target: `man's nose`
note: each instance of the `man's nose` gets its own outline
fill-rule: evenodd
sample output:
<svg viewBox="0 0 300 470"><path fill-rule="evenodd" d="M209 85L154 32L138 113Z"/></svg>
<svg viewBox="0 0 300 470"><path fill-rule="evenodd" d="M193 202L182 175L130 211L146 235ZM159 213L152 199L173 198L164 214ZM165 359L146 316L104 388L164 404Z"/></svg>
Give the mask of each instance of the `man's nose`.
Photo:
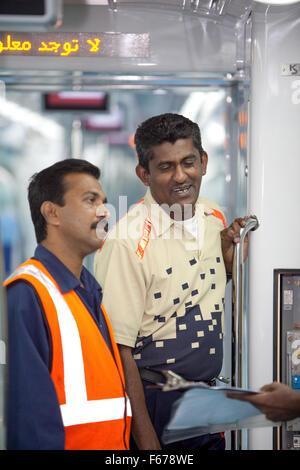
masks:
<svg viewBox="0 0 300 470"><path fill-rule="evenodd" d="M96 214L97 216L102 218L109 219L111 215L108 209L105 204L101 204L97 207L96 212Z"/></svg>
<svg viewBox="0 0 300 470"><path fill-rule="evenodd" d="M184 170L181 165L178 165L175 167L174 180L179 183L183 183L185 181L186 177L185 171Z"/></svg>

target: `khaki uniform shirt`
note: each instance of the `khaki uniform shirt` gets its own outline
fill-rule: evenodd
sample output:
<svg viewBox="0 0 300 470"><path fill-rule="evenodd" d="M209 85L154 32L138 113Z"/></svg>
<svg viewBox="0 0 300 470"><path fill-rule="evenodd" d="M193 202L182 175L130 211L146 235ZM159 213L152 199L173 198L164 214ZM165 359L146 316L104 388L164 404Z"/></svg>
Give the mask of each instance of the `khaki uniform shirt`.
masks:
<svg viewBox="0 0 300 470"><path fill-rule="evenodd" d="M224 228L220 208L214 203L202 198L198 199L195 212L198 223L198 240L185 231L181 224L177 224L154 200L149 189L146 196L119 221L109 233L101 249L95 256L95 276L103 289L103 304L111 320L116 342L133 348L133 354L138 366L172 370L189 380L207 380L218 375L222 366L222 330L226 276L221 247L220 233Z"/></svg>

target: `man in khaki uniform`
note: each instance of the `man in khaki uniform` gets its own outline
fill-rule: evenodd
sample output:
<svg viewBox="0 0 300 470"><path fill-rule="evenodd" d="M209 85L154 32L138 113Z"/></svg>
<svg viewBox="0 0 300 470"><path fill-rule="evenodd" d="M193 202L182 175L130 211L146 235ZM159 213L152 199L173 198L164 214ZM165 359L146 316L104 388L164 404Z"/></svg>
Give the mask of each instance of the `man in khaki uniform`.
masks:
<svg viewBox="0 0 300 470"><path fill-rule="evenodd" d="M186 118L175 114L166 114L151 118L138 127L135 137L135 141L139 164L136 169L137 175L148 188L145 197L119 221L109 234L95 258L95 276L103 288L103 305L109 313L116 341L118 343L125 372L127 391L131 401L133 416L132 432L134 440L133 447L140 449L160 449L162 445L162 431L169 420L172 404L180 395L180 391L164 392L156 388L149 388L156 380L156 372L161 382L161 370L171 370L189 380L202 380L211 384L222 368L222 330L226 276L226 271L231 272L234 244L238 239L241 226L245 223L243 219L237 219L226 231L224 217L218 205L199 196L202 177L206 173L207 155L202 148L199 126ZM218 434L203 436L164 446L167 450L225 449L224 438Z"/></svg>

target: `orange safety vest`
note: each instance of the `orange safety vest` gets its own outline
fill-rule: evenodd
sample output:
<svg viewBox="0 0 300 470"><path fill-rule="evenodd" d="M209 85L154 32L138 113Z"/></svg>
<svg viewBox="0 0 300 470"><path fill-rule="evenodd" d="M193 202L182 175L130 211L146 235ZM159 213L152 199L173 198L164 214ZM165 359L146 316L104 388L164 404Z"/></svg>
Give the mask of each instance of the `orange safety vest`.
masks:
<svg viewBox="0 0 300 470"><path fill-rule="evenodd" d="M124 450L129 448L129 440L131 420L131 410L130 403L125 391L123 371L118 349L113 337L112 329L105 310L102 308L108 327L114 354L114 358L111 353L94 320L77 294L73 291L63 294L51 275L39 261L30 259L19 267L3 285L7 286L19 279L25 280L33 285L41 300L47 319L51 333L53 354L52 358L51 377L56 389L65 431L65 449L84 450Z"/></svg>

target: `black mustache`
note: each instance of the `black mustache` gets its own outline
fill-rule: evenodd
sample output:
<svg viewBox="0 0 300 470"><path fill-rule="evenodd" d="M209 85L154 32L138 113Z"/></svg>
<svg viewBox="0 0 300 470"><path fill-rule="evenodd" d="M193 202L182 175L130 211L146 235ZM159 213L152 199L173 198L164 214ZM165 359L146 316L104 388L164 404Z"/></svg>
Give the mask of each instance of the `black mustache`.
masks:
<svg viewBox="0 0 300 470"><path fill-rule="evenodd" d="M91 229L96 229L97 227L100 223L104 224L105 222L105 227L104 225L103 230L107 232L108 230L108 223L104 218L103 220L96 222L95 222L91 225Z"/></svg>

